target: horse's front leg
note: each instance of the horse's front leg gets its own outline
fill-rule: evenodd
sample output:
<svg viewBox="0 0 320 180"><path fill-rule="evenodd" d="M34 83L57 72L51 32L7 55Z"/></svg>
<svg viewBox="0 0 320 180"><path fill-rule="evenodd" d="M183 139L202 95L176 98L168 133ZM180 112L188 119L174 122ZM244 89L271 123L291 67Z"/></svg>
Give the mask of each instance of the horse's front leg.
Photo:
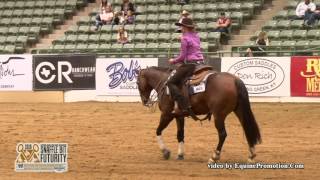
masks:
<svg viewBox="0 0 320 180"><path fill-rule="evenodd" d="M178 145L178 153L177 160L183 160L184 158L184 122L185 120L183 116L179 117L176 118L177 130L177 139L179 144Z"/></svg>
<svg viewBox="0 0 320 180"><path fill-rule="evenodd" d="M169 124L173 119L174 117L170 114L166 114L162 113L160 118L160 122L156 131L157 139L161 152L162 151L164 159L169 159L170 157L170 151L165 145L161 133L162 135L162 132Z"/></svg>

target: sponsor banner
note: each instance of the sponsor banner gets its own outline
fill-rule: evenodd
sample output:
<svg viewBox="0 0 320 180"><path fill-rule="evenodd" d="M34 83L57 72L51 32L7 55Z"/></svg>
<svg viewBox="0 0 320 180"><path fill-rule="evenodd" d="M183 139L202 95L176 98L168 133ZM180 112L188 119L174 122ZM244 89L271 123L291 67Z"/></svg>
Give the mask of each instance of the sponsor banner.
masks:
<svg viewBox="0 0 320 180"><path fill-rule="evenodd" d="M320 97L320 57L292 57L291 68L291 96L297 96L316 97Z"/></svg>
<svg viewBox="0 0 320 180"><path fill-rule="evenodd" d="M244 81L248 90L250 96L290 96L290 57L228 57L222 59L222 72L228 72L234 74Z"/></svg>
<svg viewBox="0 0 320 180"><path fill-rule="evenodd" d="M33 57L34 63L34 90L60 90L83 89L95 89L95 76L96 62L95 55L38 55Z"/></svg>
<svg viewBox="0 0 320 180"><path fill-rule="evenodd" d="M0 91L32 91L32 55L0 55Z"/></svg>
<svg viewBox="0 0 320 180"><path fill-rule="evenodd" d="M66 172L68 169L68 144L64 143L18 143L16 147L16 152L17 156L15 162L15 171L18 172Z"/></svg>
<svg viewBox="0 0 320 180"><path fill-rule="evenodd" d="M97 85L96 87L98 95L107 95L116 96L120 95L129 96L140 96L137 88L136 79L139 70L147 67L154 66L158 66L158 58L102 58L97 60L97 74L96 79Z"/></svg>

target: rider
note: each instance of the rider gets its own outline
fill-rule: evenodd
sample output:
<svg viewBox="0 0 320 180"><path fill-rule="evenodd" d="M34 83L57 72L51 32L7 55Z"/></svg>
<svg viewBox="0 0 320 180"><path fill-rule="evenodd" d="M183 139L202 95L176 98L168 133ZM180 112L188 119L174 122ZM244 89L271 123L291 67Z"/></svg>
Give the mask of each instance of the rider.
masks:
<svg viewBox="0 0 320 180"><path fill-rule="evenodd" d="M195 30L195 26L192 19L188 18L184 18L181 22L176 23L175 22L176 26L181 26L182 33L181 40L181 44L180 55L175 58L169 59L169 64L179 64L176 69L176 73L169 79L167 84L172 97L175 102L175 106L174 110L177 114L178 108L181 110L185 113L193 114L191 107L187 99L181 94L181 89L184 83L184 80L192 75L195 68L197 64L202 64L204 59L201 51L200 44L200 38Z"/></svg>

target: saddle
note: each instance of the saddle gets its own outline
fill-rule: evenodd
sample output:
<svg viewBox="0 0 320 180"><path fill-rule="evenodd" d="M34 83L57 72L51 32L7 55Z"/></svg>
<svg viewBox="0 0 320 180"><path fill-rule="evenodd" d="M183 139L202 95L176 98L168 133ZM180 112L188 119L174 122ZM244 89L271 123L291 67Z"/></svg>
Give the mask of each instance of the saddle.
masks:
<svg viewBox="0 0 320 180"><path fill-rule="evenodd" d="M197 85L206 80L205 78L210 74L215 73L215 72L212 67L213 66L205 65L197 65L194 71L192 76L189 79L187 83L189 85L194 86L192 85Z"/></svg>

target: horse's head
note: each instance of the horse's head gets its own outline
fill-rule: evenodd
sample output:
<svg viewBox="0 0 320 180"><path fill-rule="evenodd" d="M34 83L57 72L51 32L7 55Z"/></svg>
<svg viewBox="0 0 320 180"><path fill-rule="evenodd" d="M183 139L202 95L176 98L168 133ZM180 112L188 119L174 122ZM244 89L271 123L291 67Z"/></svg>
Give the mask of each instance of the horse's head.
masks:
<svg viewBox="0 0 320 180"><path fill-rule="evenodd" d="M141 69L138 74L137 80L137 84L139 92L143 105L148 106L149 106L149 100L150 94L153 88L150 85L146 76L146 74L145 74L147 69Z"/></svg>

